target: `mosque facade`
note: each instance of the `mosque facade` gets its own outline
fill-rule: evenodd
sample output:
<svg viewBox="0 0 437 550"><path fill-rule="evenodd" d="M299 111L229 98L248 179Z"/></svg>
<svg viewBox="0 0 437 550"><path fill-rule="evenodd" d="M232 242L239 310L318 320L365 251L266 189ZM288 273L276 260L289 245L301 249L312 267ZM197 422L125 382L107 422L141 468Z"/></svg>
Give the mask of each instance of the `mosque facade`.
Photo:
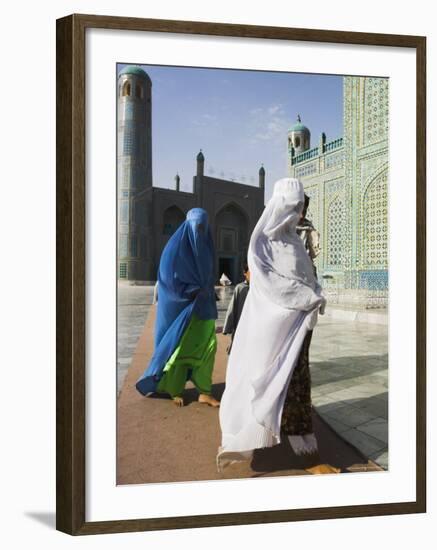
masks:
<svg viewBox="0 0 437 550"><path fill-rule="evenodd" d="M290 128L287 138L287 158L289 175L301 179L306 193L310 198L308 216L320 234L321 251L316 261L319 279L324 287L332 290L340 302L365 302L366 306L383 307L387 301L388 278L388 188L389 154L388 150L389 88L387 79L363 77L344 77L343 114L344 135L332 141L327 141L323 132L316 145L312 147L310 130L303 125L299 116L295 125Z"/></svg>
<svg viewBox="0 0 437 550"><path fill-rule="evenodd" d="M216 255L215 262L216 280L224 273L234 282L242 280L243 265L246 260L249 238L264 208L265 169L260 166L258 186L212 177L205 175L205 157L201 150L197 155L192 192L180 191L180 178L176 173L174 189L160 188L152 186L152 122L151 117L152 83L148 75L139 67L129 66L120 72L118 79L118 131L117 146L118 228L118 278L133 281L156 281L159 262L162 251L170 237L185 219L187 211L195 207L202 207L207 211L215 245Z"/></svg>
<svg viewBox="0 0 437 550"><path fill-rule="evenodd" d="M310 131L299 118L287 133L287 155L288 175L300 179L310 200L308 216L320 234L321 251L316 261L319 279L326 290L333 290L338 300L347 302L364 301L368 303L375 296L386 300L388 280L388 80L383 78L343 77L343 136L327 142L325 133L320 134L316 145L312 145ZM180 177L176 174L173 189L153 187L152 182L152 81L140 67L129 66L120 72L118 79L118 127L117 158L118 180L118 278L133 281L156 281L160 255L167 241L184 219L188 210L194 207L203 207L208 213L216 249L216 279L224 272L234 282L240 280L250 235L264 208L265 169L260 167L258 186L205 176L205 158L202 150L197 154L192 192L180 191Z"/></svg>

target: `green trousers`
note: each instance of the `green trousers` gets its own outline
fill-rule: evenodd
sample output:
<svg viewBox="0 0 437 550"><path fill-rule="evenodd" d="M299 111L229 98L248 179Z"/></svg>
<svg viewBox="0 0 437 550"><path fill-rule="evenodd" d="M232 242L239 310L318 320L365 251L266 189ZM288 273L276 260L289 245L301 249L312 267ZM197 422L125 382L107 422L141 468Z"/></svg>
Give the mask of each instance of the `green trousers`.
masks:
<svg viewBox="0 0 437 550"><path fill-rule="evenodd" d="M177 347L164 367L163 375L158 385L157 392L170 394L172 397L181 396L187 381L191 380L201 394L211 394L212 382L212 374L217 346L214 320L202 320L193 315Z"/></svg>

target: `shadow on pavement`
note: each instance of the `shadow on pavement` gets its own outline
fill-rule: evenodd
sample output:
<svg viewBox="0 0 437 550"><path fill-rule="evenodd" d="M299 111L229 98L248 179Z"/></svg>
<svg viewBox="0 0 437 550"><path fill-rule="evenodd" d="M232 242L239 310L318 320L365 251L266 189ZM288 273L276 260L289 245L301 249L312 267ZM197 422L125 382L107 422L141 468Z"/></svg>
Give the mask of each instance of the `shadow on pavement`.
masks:
<svg viewBox="0 0 437 550"><path fill-rule="evenodd" d="M319 448L319 454L305 457L297 456L293 451L286 436L282 434L282 440L280 444L270 448L256 450L251 465L253 471L266 474L283 470L297 470L296 473L305 474L304 470L321 463L325 463L338 468L344 473L352 470L359 463L363 472L363 464L367 464L368 460L356 449L338 437L335 431L317 415L313 409L313 425ZM368 470L380 470L374 465L369 463Z"/></svg>
<svg viewBox="0 0 437 550"><path fill-rule="evenodd" d="M312 380L312 388L330 383L335 383L360 377L361 376L370 376L373 374L386 371L388 367L388 354L374 355L335 357L326 361L310 360ZM384 381L381 380L381 386Z"/></svg>

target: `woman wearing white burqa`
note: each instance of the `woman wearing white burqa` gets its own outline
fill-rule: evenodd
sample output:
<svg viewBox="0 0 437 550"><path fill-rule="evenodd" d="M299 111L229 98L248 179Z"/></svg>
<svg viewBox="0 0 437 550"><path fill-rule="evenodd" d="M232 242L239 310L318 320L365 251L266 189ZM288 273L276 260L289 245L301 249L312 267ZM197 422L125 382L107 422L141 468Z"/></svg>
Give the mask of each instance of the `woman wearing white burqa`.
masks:
<svg viewBox="0 0 437 550"><path fill-rule="evenodd" d="M276 182L272 196L254 230L249 243L248 262L251 278L251 285L234 338L226 375L226 385L220 408L220 422L222 433L222 443L217 456L217 464L219 469L234 461L251 459L254 449L273 446L280 443L281 416L288 386L306 334L316 325L318 312L324 308L325 301L315 277L312 263L301 239L296 232L296 227L300 219L304 204L304 192L302 184L296 179L285 178Z"/></svg>

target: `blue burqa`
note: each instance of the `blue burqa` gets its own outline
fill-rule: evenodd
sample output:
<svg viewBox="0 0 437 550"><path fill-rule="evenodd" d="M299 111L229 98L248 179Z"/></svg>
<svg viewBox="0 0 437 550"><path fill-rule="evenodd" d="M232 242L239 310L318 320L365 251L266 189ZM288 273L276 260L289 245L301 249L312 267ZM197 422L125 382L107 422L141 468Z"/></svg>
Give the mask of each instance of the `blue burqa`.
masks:
<svg viewBox="0 0 437 550"><path fill-rule="evenodd" d="M193 208L187 214L186 219L169 240L162 253L158 273L158 294L157 317L155 327L155 350L149 366L136 384L137 390L144 395L155 392L165 366L179 343L194 313L200 320L217 319L217 312L214 288L214 247L206 211L200 208Z"/></svg>

